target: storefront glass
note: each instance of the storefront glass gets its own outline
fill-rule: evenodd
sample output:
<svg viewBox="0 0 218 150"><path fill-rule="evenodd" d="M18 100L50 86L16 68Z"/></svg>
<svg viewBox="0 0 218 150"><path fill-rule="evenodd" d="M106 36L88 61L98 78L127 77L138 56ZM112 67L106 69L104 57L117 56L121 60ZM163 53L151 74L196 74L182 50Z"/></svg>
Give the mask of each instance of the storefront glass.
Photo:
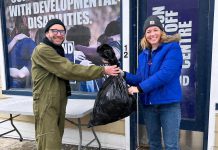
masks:
<svg viewBox="0 0 218 150"><path fill-rule="evenodd" d="M93 64L98 65L103 65L101 59L96 52L96 47L103 43L106 43L113 47L117 57L121 59L121 29L120 6L120 0L57 0L53 1L47 0L5 0L4 3L6 23L7 40L8 48L8 57L9 87L11 89L29 89L32 87L31 78L31 55L36 45L43 41L42 40L44 35L43 29L49 19L56 18L62 20L66 27L67 31L66 36L66 40L62 45L65 51L65 56L72 62L88 66ZM101 86L104 79L97 79L99 80L85 81L86 82L70 81L72 91L91 92L97 92Z"/></svg>

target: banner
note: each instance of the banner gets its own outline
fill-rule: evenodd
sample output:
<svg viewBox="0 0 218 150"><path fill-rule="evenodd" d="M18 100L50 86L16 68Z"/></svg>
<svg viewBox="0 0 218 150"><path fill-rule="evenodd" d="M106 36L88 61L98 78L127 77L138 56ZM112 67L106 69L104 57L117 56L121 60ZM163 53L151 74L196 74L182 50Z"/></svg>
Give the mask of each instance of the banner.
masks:
<svg viewBox="0 0 218 150"><path fill-rule="evenodd" d="M166 33L170 35L177 33L179 33L181 37L180 45L182 49L183 56L183 60L182 73L180 77L180 81L182 86L183 93L182 110L182 119L195 119L196 113L196 78L195 69L197 64L196 61L196 57L198 33L197 34L198 28L198 4L199 4L198 0L181 0L183 1L177 0L173 0L175 1L169 0L147 0L147 16L156 15L160 18L163 25Z"/></svg>
<svg viewBox="0 0 218 150"><path fill-rule="evenodd" d="M10 88L31 88L31 55L36 45L40 43L45 35L44 28L49 19L58 18L65 24L67 30L66 39L62 46L64 47L66 57L72 62L83 65L102 65L102 62L96 51L97 46L103 43L109 44L115 50L116 56L120 59L121 52L120 37L121 30L120 9L120 0L4 0L5 7L7 34L10 79ZM101 78L100 80L95 80L84 82L71 81L71 86L73 91L96 92L98 91L103 81Z"/></svg>

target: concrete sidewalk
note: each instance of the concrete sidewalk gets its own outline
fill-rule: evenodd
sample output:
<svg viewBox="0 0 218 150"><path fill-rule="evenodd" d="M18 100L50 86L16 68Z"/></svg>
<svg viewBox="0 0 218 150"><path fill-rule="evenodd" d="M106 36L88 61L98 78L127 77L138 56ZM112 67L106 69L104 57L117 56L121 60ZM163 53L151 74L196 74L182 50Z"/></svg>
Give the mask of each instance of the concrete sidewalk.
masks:
<svg viewBox="0 0 218 150"><path fill-rule="evenodd" d="M0 150L36 150L36 146L35 141L25 140L24 139L21 143L19 140L20 139L7 138L1 137L0 140ZM78 146L73 145L63 144L61 150L77 150L78 148ZM97 148L88 148L85 150L97 150ZM103 150L113 150L111 149L100 149Z"/></svg>

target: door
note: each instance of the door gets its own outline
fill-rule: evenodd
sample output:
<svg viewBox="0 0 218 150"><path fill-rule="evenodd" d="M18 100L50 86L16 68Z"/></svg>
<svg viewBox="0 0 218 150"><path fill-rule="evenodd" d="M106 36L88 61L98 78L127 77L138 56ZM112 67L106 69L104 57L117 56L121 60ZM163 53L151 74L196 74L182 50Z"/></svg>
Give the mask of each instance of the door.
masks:
<svg viewBox="0 0 218 150"><path fill-rule="evenodd" d="M179 0L155 0L157 1L149 0L145 1L138 1L132 4L132 9L138 12L131 17L132 22L136 23L138 28L134 28L131 30L132 34L138 33L139 37L132 37L130 43L134 43L138 47L135 41L139 41L143 35L142 27L147 16L154 15L158 15L164 27L166 33L170 35L175 33L179 33L181 37L180 45L183 53L183 62L182 73L180 77L183 93L183 100L181 104L182 111L181 134L181 144L184 149L206 149L207 141L208 118L210 83L211 55L212 35L211 22L213 14L213 1L193 0L192 1L186 0L181 1ZM146 145L147 140L144 135L143 119L140 115L142 111L139 107L139 115L138 120L135 114L131 119L131 127L139 123L138 128L132 128L131 133L133 134L138 132L138 140L136 139L132 140L131 148L133 149L139 145ZM134 65L137 61L135 60L131 67L135 70ZM138 21L134 19L138 17Z"/></svg>

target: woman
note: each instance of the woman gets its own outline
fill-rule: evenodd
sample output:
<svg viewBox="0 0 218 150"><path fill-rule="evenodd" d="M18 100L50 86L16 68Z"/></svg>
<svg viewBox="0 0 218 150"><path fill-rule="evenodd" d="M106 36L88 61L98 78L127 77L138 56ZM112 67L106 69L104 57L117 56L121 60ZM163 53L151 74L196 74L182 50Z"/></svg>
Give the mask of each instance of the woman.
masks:
<svg viewBox="0 0 218 150"><path fill-rule="evenodd" d="M183 62L181 49L178 42L180 38L178 34L171 36L167 36L161 23L157 16L149 16L146 20L144 24L144 36L141 40L141 45L143 52L139 56L139 61L138 65L137 74L135 75L128 73L124 72L124 77L129 85L132 85L128 90L130 94L139 93L140 99L143 104L145 125L146 125L150 150L162 150L161 137L161 132L163 135L164 146L166 150L179 150L179 132L181 117L181 113L180 104L182 93L179 79Z"/></svg>

